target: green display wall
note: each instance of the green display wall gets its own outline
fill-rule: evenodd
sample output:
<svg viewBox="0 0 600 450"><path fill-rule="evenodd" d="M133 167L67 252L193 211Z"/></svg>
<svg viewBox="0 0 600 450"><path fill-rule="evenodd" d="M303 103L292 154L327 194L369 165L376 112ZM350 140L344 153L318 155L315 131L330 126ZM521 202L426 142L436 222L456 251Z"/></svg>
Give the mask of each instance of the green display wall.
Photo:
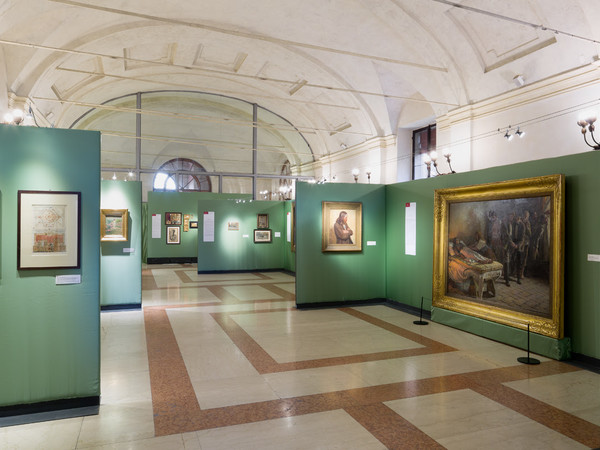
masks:
<svg viewBox="0 0 600 450"><path fill-rule="evenodd" d="M0 125L0 407L6 408L27 404L63 400L98 399L100 394L100 310L99 306L100 274L99 212L100 206L100 133L88 131L48 129ZM17 190L68 191L81 192L81 269L17 270ZM81 275L81 284L56 285L56 275Z"/></svg>
<svg viewBox="0 0 600 450"><path fill-rule="evenodd" d="M191 261L196 259L198 246L198 229L191 229L187 232L183 232L183 225L181 225L180 236L180 245L166 244L165 212L178 212L191 215L190 221L198 221L198 202L203 199L251 199L251 195L237 194L219 194L204 192L152 192L148 193L147 210L147 231L144 237L147 244L147 262ZM161 238L152 238L152 218L153 214L161 214Z"/></svg>
<svg viewBox="0 0 600 450"><path fill-rule="evenodd" d="M300 306L316 303L330 303L361 300L382 299L386 297L386 272L385 268L386 248L386 207L384 186L357 184L320 184L297 183L296 188L296 303ZM363 222L363 248L361 252L321 252L322 240L322 201L361 202ZM368 240L376 245L367 245Z"/></svg>
<svg viewBox="0 0 600 450"><path fill-rule="evenodd" d="M197 253L198 257L198 272L259 270L278 269L284 269L284 247L289 247L286 238L286 227L284 219L284 202L278 201L202 200L198 202L199 220ZM259 214L269 214L269 227L272 231L272 243L254 243L254 231L257 227L257 215ZM203 242L203 212L214 212L214 242ZM228 222L239 222L239 231L228 230Z"/></svg>
<svg viewBox="0 0 600 450"><path fill-rule="evenodd" d="M570 156L535 161L471 172L386 186L387 262L387 297L398 302L418 307L423 295L426 309L431 309L433 259L433 202L435 189L477 184L561 173L566 175L566 232L564 249L565 261L564 323L566 337L570 337L573 352L600 359L600 263L587 260L587 254L600 254L600 210L599 206L600 182L600 152L589 152ZM432 319L521 347L527 344L525 332L508 327L443 310L434 310ZM404 205L408 202L417 202L417 256L405 256L404 231ZM532 351L558 358L565 357L565 343L534 334L532 341Z"/></svg>
<svg viewBox="0 0 600 450"><path fill-rule="evenodd" d="M141 289L142 221L141 203L142 189L141 182L133 181L127 182L123 181L103 180L101 184L101 209L128 209L128 241L101 242L101 306L105 309L113 308L119 306L141 306Z"/></svg>

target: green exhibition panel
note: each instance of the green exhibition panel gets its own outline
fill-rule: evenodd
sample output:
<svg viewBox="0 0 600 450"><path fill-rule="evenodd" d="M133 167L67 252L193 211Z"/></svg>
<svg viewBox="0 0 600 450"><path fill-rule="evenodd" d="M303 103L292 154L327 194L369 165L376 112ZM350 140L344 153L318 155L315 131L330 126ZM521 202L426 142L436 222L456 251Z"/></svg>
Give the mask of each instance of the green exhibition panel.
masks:
<svg viewBox="0 0 600 450"><path fill-rule="evenodd" d="M564 174L566 178L565 191L564 285L564 340L555 340L539 335L532 339L532 351L555 358L563 358L569 353L565 349L570 338L572 352L600 359L600 331L597 325L600 320L600 263L588 260L588 254L600 254L600 205L598 200L600 191L600 151L556 158L546 159L470 172L450 175L386 186L387 262L387 297L394 301L419 308L422 296L425 309L430 310L432 306L432 293L434 229L434 193L436 189L449 188L556 174ZM523 331L444 310L436 309L433 313L434 320L524 348L526 344L526 337ZM416 204L417 231L416 238L416 255L405 255L405 205L412 202Z"/></svg>
<svg viewBox="0 0 600 450"><path fill-rule="evenodd" d="M255 201L239 200L202 200L198 202L199 219L197 256L198 254L198 272L242 271L284 269L284 256L287 246L284 201ZM268 226L266 230L270 230L270 242L255 242L255 230L259 230L259 234L267 237L268 233L263 233L258 227L258 214L268 215ZM211 235L209 228L211 221L213 225L213 238L206 236L205 229Z"/></svg>
<svg viewBox="0 0 600 450"><path fill-rule="evenodd" d="M198 229L189 228L184 232L183 215L190 215L189 222L198 222L198 201L205 199L242 199L249 200L253 196L245 194L223 194L204 192L158 192L148 191L147 233L145 238L147 245L147 259L148 263L161 262L189 262L196 261L198 245ZM167 227L179 227L179 243L167 243ZM166 223L168 213L178 213L182 214L182 220L180 225Z"/></svg>
<svg viewBox="0 0 600 450"><path fill-rule="evenodd" d="M325 304L386 298L386 272L385 268L386 252L386 216L385 187L378 185L352 184L312 184L298 182L296 188L296 305ZM359 202L362 206L362 250L349 252L343 251L322 251L322 211L324 202Z"/></svg>
<svg viewBox="0 0 600 450"><path fill-rule="evenodd" d="M102 308L123 305L132 306L137 305L141 306L142 225L142 187L139 181L124 181L102 180L101 185L101 210L125 211L127 220L127 235L118 240L112 240L110 235L101 239L101 304Z"/></svg>
<svg viewBox="0 0 600 450"><path fill-rule="evenodd" d="M99 302L100 280L100 136L99 132L10 126L0 125L0 343L0 407L8 408L54 401L98 400L100 393L100 313ZM24 240L21 248L31 251L39 268L17 269L17 246L18 194L19 190L42 191L42 201L34 200L30 215L24 201L21 231L34 235L33 245ZM42 251L36 245L51 235L54 242L68 254L75 250L75 241L69 237L73 231L79 235L80 264L78 268L52 268L52 259L46 259L46 253L52 257L53 245ZM80 224L71 216L72 207L56 204L49 206L50 191L80 193ZM40 223L53 232L40 233Z"/></svg>

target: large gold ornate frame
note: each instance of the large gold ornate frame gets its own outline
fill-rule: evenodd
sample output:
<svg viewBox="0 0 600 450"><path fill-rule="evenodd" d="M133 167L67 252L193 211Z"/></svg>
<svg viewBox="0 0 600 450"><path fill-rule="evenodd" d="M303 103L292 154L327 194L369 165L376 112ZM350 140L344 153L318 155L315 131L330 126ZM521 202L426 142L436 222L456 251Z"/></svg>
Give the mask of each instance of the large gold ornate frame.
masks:
<svg viewBox="0 0 600 450"><path fill-rule="evenodd" d="M433 306L450 310L526 330L529 324L531 332L559 339L563 338L563 307L564 285L563 279L564 261L563 253L564 237L564 175L557 174L532 178L455 188L435 190L434 199L434 256L433 279ZM479 303L455 297L448 290L449 209L452 203L475 202L510 199L519 199L549 196L551 208L549 212L550 228L549 294L551 303L551 317L548 318Z"/></svg>

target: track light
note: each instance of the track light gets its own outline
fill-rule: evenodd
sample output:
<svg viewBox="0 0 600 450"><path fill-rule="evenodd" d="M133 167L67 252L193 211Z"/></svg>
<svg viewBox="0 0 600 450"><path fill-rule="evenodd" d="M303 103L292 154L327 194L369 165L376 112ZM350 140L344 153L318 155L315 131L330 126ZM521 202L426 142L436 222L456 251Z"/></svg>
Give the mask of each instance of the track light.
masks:
<svg viewBox="0 0 600 450"><path fill-rule="evenodd" d="M518 127L516 132L515 133L519 138L523 138L525 134L525 132L520 130L520 128Z"/></svg>
<svg viewBox="0 0 600 450"><path fill-rule="evenodd" d="M510 134L508 130L507 130L504 136L508 141L511 141L513 139L514 135Z"/></svg>

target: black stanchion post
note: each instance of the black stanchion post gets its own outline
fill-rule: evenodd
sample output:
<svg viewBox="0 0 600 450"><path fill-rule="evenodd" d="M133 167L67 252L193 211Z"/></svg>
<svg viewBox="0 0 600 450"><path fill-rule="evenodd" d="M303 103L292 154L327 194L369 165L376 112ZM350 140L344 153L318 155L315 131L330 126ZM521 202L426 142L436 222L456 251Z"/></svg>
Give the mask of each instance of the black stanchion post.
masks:
<svg viewBox="0 0 600 450"><path fill-rule="evenodd" d="M423 308L423 295L421 298L420 316L420 320L416 321L413 321L413 324L420 325L428 325L428 322L422 320Z"/></svg>
<svg viewBox="0 0 600 450"><path fill-rule="evenodd" d="M519 357L517 358L518 362L524 363L525 364L534 365L541 364L539 360L534 358L530 358L530 325L528 322L527 333L527 357Z"/></svg>

